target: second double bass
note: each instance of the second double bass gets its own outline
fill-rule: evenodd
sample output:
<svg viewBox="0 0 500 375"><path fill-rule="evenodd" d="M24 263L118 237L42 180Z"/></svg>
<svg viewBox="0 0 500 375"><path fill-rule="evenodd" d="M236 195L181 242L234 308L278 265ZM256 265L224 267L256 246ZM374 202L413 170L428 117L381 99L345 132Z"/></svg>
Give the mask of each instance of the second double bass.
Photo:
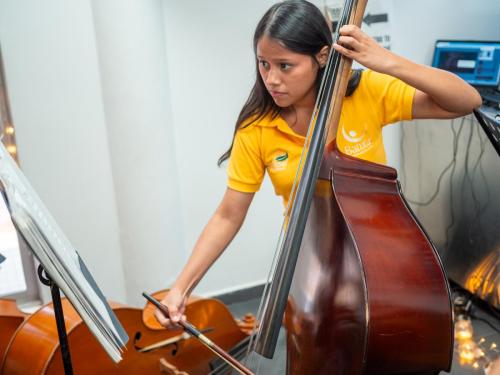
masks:
<svg viewBox="0 0 500 375"><path fill-rule="evenodd" d="M227 374L230 370L220 362L214 354L194 339L182 336L182 330L166 330L157 323L153 315L154 307L148 304L144 310L114 303L111 306L130 338L123 356L123 360L117 364L113 362L91 333L67 299L63 299L64 316L67 332L74 374L151 374L184 375ZM4 360L0 367L0 373L5 375L44 374L48 375L64 373L63 365L52 303L44 306L23 321L12 338L6 350ZM223 348L239 358L245 353L244 343L248 336L247 330L241 322L235 321L226 306L217 300L191 297L186 308L186 315ZM163 297L168 291L161 291L154 294L157 298ZM236 346L236 352L231 351Z"/></svg>

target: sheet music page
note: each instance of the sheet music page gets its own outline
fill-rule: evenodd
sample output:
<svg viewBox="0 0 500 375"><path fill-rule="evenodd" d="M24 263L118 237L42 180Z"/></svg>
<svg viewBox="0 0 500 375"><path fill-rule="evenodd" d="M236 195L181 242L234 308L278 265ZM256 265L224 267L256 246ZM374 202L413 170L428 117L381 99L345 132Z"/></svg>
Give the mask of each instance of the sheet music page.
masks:
<svg viewBox="0 0 500 375"><path fill-rule="evenodd" d="M117 362L121 360L121 351L128 340L127 334L120 323L76 250L64 234L3 145L0 142L0 181L4 188L11 217L17 229L26 240L35 255L53 280L70 301L89 328L113 360Z"/></svg>

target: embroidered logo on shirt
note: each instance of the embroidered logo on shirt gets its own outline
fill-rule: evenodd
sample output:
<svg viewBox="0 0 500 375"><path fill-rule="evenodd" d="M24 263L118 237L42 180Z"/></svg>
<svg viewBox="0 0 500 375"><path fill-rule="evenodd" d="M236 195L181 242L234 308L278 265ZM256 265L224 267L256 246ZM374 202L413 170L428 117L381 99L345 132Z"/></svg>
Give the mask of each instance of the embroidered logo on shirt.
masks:
<svg viewBox="0 0 500 375"><path fill-rule="evenodd" d="M350 128L347 132L343 124L340 125L343 138L348 142L345 146L343 151L349 155L356 156L360 154L365 152L373 146L372 140L368 134L367 124L365 122L362 127L357 126L358 130L352 126Z"/></svg>
<svg viewBox="0 0 500 375"><path fill-rule="evenodd" d="M288 162L288 153L286 152L279 152L273 159L271 164L270 166L270 170L274 172L276 171L280 171L284 170L287 166Z"/></svg>
<svg viewBox="0 0 500 375"><path fill-rule="evenodd" d="M366 134L366 129L365 129L360 133L355 130L352 129L348 132L347 133L343 125L342 128L342 134L346 140L347 140L352 143L357 143L363 140L363 139Z"/></svg>

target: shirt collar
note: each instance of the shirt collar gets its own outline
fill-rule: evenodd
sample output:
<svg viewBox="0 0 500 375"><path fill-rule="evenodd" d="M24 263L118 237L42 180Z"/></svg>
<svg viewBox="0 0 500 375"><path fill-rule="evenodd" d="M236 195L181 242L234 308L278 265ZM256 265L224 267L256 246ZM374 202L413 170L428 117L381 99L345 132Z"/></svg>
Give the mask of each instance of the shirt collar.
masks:
<svg viewBox="0 0 500 375"><path fill-rule="evenodd" d="M295 133L281 115L277 115L274 119L271 114L267 114L262 120L257 121L257 125L264 127L274 127L284 133L298 138L303 141L305 137L299 134Z"/></svg>

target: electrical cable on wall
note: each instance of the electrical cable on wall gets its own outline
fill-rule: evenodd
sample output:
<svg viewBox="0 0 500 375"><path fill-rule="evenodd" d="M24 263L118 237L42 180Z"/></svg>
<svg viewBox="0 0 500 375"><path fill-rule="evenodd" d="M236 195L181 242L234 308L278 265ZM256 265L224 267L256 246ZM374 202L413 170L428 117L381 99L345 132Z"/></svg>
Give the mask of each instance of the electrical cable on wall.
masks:
<svg viewBox="0 0 500 375"><path fill-rule="evenodd" d="M444 246L447 249L451 232L456 223L455 201L457 193L460 194L462 201L466 203L468 196L467 191L469 186L472 199L474 212L473 224L468 228L468 239L472 243L472 235L479 225L479 231L482 231L481 225L482 215L487 208L490 200L490 192L487 181L482 162L485 151L487 140L481 133L478 124L472 116L466 116L461 119L457 129L456 122L452 119L449 126L452 133L452 153L450 161L442 170L437 178L436 185L431 195L427 198L423 200L418 200L410 198L406 198L408 202L416 206L423 207L431 205L436 199L441 192L444 177L449 174L449 195L450 221L445 231L446 240ZM464 174L461 184L458 188L455 183L458 159L459 143L467 121L469 132L466 136L466 143L464 153L464 162L463 166ZM400 147L401 151L402 169L402 181L405 186L407 181L406 164L406 155L404 146L406 139L406 127L403 123ZM472 160L472 151L474 132L475 130L479 143L479 153L476 159ZM486 201L483 205L478 197L480 195L478 190L483 186L486 194ZM418 131L415 136L419 152L420 139ZM419 181L424 180L419 177Z"/></svg>
<svg viewBox="0 0 500 375"><path fill-rule="evenodd" d="M465 119L465 117L463 117L459 128L458 135L454 128L454 120L451 120L450 127L453 133L453 151L452 158L445 168L442 171L438 177L437 184L434 193L426 200L422 202L411 198L405 197L407 201L415 205L420 206L427 206L431 204L439 194L442 180L449 169L452 168L452 176L456 162L456 157L458 149L458 138L462 130ZM405 128L403 125L402 129L401 152L402 164L403 176L403 180L406 184L405 156L404 146L405 134ZM420 144L420 143L417 131L417 143Z"/></svg>
<svg viewBox="0 0 500 375"><path fill-rule="evenodd" d="M475 128L479 142L479 148L480 146L479 154L471 172L471 176L468 176L471 187L471 192L474 204L474 219L472 220L472 224L469 229L469 241L472 242L472 237L473 229L477 228L480 234L477 238L482 242L479 247L485 247L484 238L486 237L481 220L483 220L483 214L488 206L490 196L489 192L488 183L484 172L478 176L476 176L478 166L481 172L482 169L482 161L485 150L485 142L486 140L478 126L471 127L471 135ZM487 197L485 204L481 206L481 201L478 197L478 192L475 190L484 185ZM474 184L473 182L482 178L482 181L478 181L481 183ZM467 149L467 157L469 154L469 149ZM473 120L471 117L471 125L473 124ZM468 166L465 172L469 171Z"/></svg>
<svg viewBox="0 0 500 375"><path fill-rule="evenodd" d="M449 185L449 196L450 218L450 222L448 226L445 231L445 242L444 247L447 248L449 241L449 234L455 223L455 217L453 197L453 179L455 174L456 168L456 162L458 150L458 144L461 132L462 132L465 120L463 116L458 132L455 131L454 127L452 127L453 135L453 166L450 174Z"/></svg>

